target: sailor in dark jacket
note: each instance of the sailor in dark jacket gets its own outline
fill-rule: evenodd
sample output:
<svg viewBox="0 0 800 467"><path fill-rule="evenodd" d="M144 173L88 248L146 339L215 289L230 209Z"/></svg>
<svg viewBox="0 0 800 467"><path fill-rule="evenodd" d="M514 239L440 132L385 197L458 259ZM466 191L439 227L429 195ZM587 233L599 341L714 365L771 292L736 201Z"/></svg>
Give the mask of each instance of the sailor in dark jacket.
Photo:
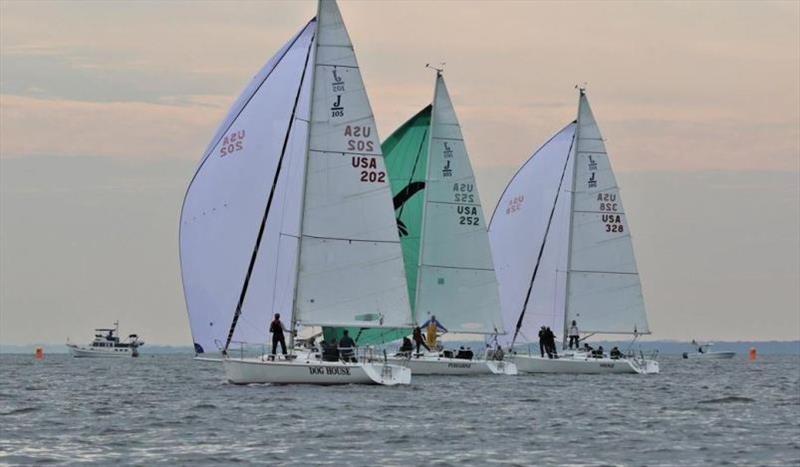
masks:
<svg viewBox="0 0 800 467"><path fill-rule="evenodd" d="M284 332L285 328L283 324L280 319L280 314L276 313L274 316L274 320L271 322L269 330L272 335L272 353L273 359L276 352L278 343L280 343L282 354L285 355L287 354L286 345L284 336Z"/></svg>

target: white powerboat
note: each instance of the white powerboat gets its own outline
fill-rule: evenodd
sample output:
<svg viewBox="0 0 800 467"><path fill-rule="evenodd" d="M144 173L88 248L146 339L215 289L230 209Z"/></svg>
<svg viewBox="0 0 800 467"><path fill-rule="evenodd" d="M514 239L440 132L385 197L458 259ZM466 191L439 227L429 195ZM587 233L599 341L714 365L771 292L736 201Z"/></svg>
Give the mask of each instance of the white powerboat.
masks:
<svg viewBox="0 0 800 467"><path fill-rule="evenodd" d="M682 355L684 359L701 359L705 360L726 359L732 359L736 354L736 352L730 351L711 351L710 349L714 344L710 342L708 343L699 343L693 340L692 344L695 348L694 352L684 352Z"/></svg>
<svg viewBox="0 0 800 467"><path fill-rule="evenodd" d="M505 323L516 322L510 347L514 348L517 337L536 338L539 329L552 328L555 335L562 334L564 345L568 340L568 329L575 320L582 330L582 340L597 334L628 334L634 337L650 333L627 218L603 139L584 90L580 88L577 119L566 126L530 157L514 176L501 196L492 218L489 231L500 289ZM579 352L566 352L561 358L542 358L536 355L515 354L510 358L522 372L545 373L658 373L659 367L652 356L625 356L616 359L591 357Z"/></svg>
<svg viewBox="0 0 800 467"><path fill-rule="evenodd" d="M86 346L82 346L67 342L67 346L74 357L81 358L122 358L139 357L138 348L144 345L144 341L139 338L137 334L130 334L126 340L121 340L118 336L118 322L115 322L115 328L98 328L94 330L95 332L94 340Z"/></svg>
<svg viewBox="0 0 800 467"><path fill-rule="evenodd" d="M265 64L229 111L206 150L188 188L181 213L180 250L182 276L195 350L201 360L211 350L221 349L225 376L231 383L322 384L409 384L411 371L366 355L355 359L327 361L313 352L295 352L292 335L304 326L342 326L362 328L409 328L412 324L402 254L389 185L375 122L350 38L335 0L320 0L316 16ZM277 311L289 322L289 357L236 355L228 349L233 342L268 343L270 322Z"/></svg>

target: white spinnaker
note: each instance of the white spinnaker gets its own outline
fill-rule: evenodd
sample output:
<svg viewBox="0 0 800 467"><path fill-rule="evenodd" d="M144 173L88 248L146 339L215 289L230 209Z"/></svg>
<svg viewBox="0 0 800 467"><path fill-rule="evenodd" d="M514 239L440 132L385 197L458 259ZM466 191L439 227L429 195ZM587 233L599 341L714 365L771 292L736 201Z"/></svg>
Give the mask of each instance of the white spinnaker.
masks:
<svg viewBox="0 0 800 467"><path fill-rule="evenodd" d="M295 318L303 324L316 325L370 327L410 327L411 319L402 255L389 185L374 119L349 37L335 2L323 1L319 6L315 73L306 179Z"/></svg>
<svg viewBox="0 0 800 467"><path fill-rule="evenodd" d="M290 318L299 225L299 190L301 186L306 148L310 79L306 79L297 104L296 99L305 65L313 63L311 43L317 24L312 21L265 65L238 99L216 133L187 190L182 210L179 239L183 284L195 347L198 352L216 351L224 346L243 286L275 175L279 158L284 151L283 165L278 181L234 337L236 341L265 342L271 312L284 312L284 320ZM293 123L290 118L294 110L297 114Z"/></svg>
<svg viewBox="0 0 800 467"><path fill-rule="evenodd" d="M571 198L572 156L576 123L571 123L557 133L531 156L512 178L499 200L491 221L489 231L495 267L499 285L504 324L507 332L504 341L510 344L521 314L525 308L518 341L536 341L540 326L549 326L556 335L560 335L564 320L567 244ZM531 282L542 242L546 241L533 286ZM555 203L555 208L549 230L547 226ZM564 179L559 193L559 184L563 173ZM527 306L524 305L530 289Z"/></svg>
<svg viewBox="0 0 800 467"><path fill-rule="evenodd" d="M451 332L491 334L504 332L496 279L485 221L475 180L457 117L441 74L437 73L431 124L431 133L425 193L425 204L417 290L416 317L419 322L424 322L432 315Z"/></svg>
<svg viewBox="0 0 800 467"><path fill-rule="evenodd" d="M582 332L611 333L649 333L644 303L629 230L619 191L601 135L585 95L582 91L580 96L573 189L574 193L567 301L567 321L576 320Z"/></svg>

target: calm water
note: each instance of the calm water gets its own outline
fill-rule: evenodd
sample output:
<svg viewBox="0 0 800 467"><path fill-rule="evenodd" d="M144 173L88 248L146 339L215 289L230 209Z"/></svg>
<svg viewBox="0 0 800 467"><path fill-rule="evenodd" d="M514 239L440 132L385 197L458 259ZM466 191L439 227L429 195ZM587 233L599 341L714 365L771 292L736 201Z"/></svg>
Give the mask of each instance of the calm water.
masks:
<svg viewBox="0 0 800 467"><path fill-rule="evenodd" d="M220 366L193 361L186 356L153 356L117 361L71 358L65 355L49 355L41 363L28 356L1 355L0 360L0 464L60 463L195 464L243 463L389 465L517 464L522 465L796 465L800 464L800 358L764 355L757 361L686 362L675 358L662 358L662 374L653 376L416 377L410 387L233 386L222 382Z"/></svg>

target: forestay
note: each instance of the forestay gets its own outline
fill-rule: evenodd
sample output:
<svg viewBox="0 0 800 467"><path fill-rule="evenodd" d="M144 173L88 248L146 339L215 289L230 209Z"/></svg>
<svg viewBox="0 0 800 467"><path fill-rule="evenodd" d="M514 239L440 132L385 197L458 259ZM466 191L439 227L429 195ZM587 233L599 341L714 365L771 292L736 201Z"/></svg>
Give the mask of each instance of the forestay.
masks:
<svg viewBox="0 0 800 467"><path fill-rule="evenodd" d="M508 333L504 340L511 343L520 314L525 313L521 323L520 337L535 339L540 326L548 326L559 336L564 322L567 253L566 244L570 217L572 166L572 152L576 124L573 122L562 129L533 154L512 178L502 195L492 216L489 233L499 287L503 318ZM534 281L532 276L538 259L539 265ZM538 257L542 244L546 241L540 261ZM551 211L553 215L548 229Z"/></svg>
<svg viewBox="0 0 800 467"><path fill-rule="evenodd" d="M437 74L432 114L425 196L424 215L417 282L415 316L419 323L433 315L451 332L478 333L503 333L497 284L484 217L475 180L456 115L442 76Z"/></svg>
<svg viewBox="0 0 800 467"><path fill-rule="evenodd" d="M611 333L649 333L641 286L634 255L630 232L618 187L600 131L589 105L585 92L580 93L575 166L574 171L571 234L567 304L567 321L578 320L582 332Z"/></svg>
<svg viewBox="0 0 800 467"><path fill-rule="evenodd" d="M242 303L241 321L233 336L236 341L266 342L270 310L285 311L287 320L292 308L300 208L299 203L307 136L308 104L302 98L310 93L310 80L303 81L304 67L314 62L309 57L317 22L311 21L260 70L235 103L212 139L187 190L182 208L179 239L182 276L195 349L199 353L219 350L224 346L248 271L252 268L249 289ZM250 266L262 220L265 226L255 262ZM264 214L268 198L274 189L270 211ZM283 167L276 180L276 169L283 154Z"/></svg>
<svg viewBox="0 0 800 467"><path fill-rule="evenodd" d="M350 40L335 2L320 2L313 94L295 311L295 319L304 324L334 326L373 327L411 327L411 318L401 252L390 189L374 120Z"/></svg>

